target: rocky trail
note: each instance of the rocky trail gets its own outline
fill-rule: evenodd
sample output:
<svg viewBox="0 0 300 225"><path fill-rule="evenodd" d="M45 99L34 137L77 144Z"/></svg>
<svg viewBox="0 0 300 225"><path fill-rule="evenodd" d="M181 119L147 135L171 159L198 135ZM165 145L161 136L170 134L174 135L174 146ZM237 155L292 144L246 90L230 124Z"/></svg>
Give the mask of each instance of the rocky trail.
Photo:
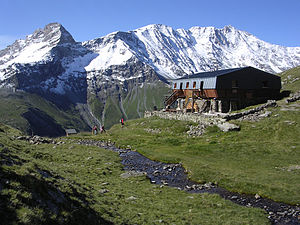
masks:
<svg viewBox="0 0 300 225"><path fill-rule="evenodd" d="M300 225L300 205L295 206L277 202L262 197L257 194L255 195L248 195L231 192L223 188L217 186L217 184L211 183L200 184L196 182L189 180L185 169L179 164L170 164L154 161L147 158L137 152L130 149L122 149L115 147L113 143L100 141L88 140L80 140L77 144L96 146L117 152L118 152L122 160L122 163L126 172L121 176L128 176L146 175L152 184L163 185L169 186L192 193L208 193L217 194L225 199L246 207L255 207L264 209L268 215L271 224Z"/></svg>

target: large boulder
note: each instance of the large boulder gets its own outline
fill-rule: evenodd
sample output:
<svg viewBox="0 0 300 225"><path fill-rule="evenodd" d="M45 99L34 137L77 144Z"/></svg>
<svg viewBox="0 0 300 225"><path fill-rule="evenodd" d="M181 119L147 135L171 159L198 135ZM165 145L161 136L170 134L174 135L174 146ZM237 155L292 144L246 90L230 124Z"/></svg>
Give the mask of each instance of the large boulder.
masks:
<svg viewBox="0 0 300 225"><path fill-rule="evenodd" d="M227 122L218 124L217 125L221 131L222 130L223 132L234 131L239 131L240 129L241 128L237 125L230 123Z"/></svg>

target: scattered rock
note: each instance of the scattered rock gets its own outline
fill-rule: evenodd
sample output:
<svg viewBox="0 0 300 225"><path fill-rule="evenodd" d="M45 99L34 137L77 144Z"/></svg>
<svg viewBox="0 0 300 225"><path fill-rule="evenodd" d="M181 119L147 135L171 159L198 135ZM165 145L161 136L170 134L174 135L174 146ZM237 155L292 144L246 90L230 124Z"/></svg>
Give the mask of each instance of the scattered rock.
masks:
<svg viewBox="0 0 300 225"><path fill-rule="evenodd" d="M126 172L121 174L120 177L125 179L131 177L133 177L144 176L148 174L145 172L132 171L128 171Z"/></svg>
<svg viewBox="0 0 300 225"><path fill-rule="evenodd" d="M155 176L156 176L160 174L160 171L156 170L153 172L154 177Z"/></svg>
<svg viewBox="0 0 300 225"><path fill-rule="evenodd" d="M262 197L258 194L255 194L255 199L260 199Z"/></svg>
<svg viewBox="0 0 300 225"><path fill-rule="evenodd" d="M154 134L158 134L162 132L161 131L160 129L153 129L147 128L143 130L147 131L146 132Z"/></svg>
<svg viewBox="0 0 300 225"><path fill-rule="evenodd" d="M294 121L286 120L284 121L282 121L288 124L289 125L293 125L297 122Z"/></svg>
<svg viewBox="0 0 300 225"><path fill-rule="evenodd" d="M136 200L137 198L138 197L131 196L127 198L127 200L132 201Z"/></svg>
<svg viewBox="0 0 300 225"><path fill-rule="evenodd" d="M204 124L200 124L196 126L191 125L190 127L189 125L189 129L186 133L190 136L196 137L197 136L201 136L204 132L205 134L205 130L207 126Z"/></svg>
<svg viewBox="0 0 300 225"><path fill-rule="evenodd" d="M60 141L57 142L56 140L50 138L42 137L36 135L34 136L19 136L15 137L15 140L23 140L27 141L31 144L35 145L44 144L55 144L60 145L58 144L63 144L66 142Z"/></svg>
<svg viewBox="0 0 300 225"><path fill-rule="evenodd" d="M99 192L101 194L108 193L110 191L107 189L100 189Z"/></svg>
<svg viewBox="0 0 300 225"><path fill-rule="evenodd" d="M226 122L224 123L222 123L217 125L221 131L225 132L232 131L239 131L240 129L241 128L237 125Z"/></svg>
<svg viewBox="0 0 300 225"><path fill-rule="evenodd" d="M300 165L292 165L288 167L287 170L287 171L291 172L290 171L296 170L300 170Z"/></svg>

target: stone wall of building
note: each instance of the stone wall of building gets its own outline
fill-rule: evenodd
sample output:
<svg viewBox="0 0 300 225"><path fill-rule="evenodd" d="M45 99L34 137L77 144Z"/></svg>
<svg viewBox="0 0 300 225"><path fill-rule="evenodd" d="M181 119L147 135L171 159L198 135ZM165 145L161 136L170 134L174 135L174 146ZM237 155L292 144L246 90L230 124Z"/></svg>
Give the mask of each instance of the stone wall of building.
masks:
<svg viewBox="0 0 300 225"><path fill-rule="evenodd" d="M185 121L189 121L197 123L199 123L207 125L215 125L221 122L225 122L225 119L221 118L222 117L213 116L205 114L197 113L193 113L173 112L168 112L160 111L148 112L148 111L144 113L144 117L147 118L154 116L156 116L163 119L169 119Z"/></svg>

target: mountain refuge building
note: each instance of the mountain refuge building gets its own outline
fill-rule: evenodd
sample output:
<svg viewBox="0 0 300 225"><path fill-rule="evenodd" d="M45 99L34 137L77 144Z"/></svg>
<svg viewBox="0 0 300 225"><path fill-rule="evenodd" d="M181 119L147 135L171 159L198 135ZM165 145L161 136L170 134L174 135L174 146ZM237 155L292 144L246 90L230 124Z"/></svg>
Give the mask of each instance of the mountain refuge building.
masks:
<svg viewBox="0 0 300 225"><path fill-rule="evenodd" d="M242 68L238 68L221 70L209 72L204 72L191 75L188 75L178 79L171 80L173 93L165 99L165 103L167 110L176 110L188 112L227 112L237 110L252 105L261 103L271 99L275 99L279 97L281 86L281 79L280 77L252 67L246 67Z"/></svg>

